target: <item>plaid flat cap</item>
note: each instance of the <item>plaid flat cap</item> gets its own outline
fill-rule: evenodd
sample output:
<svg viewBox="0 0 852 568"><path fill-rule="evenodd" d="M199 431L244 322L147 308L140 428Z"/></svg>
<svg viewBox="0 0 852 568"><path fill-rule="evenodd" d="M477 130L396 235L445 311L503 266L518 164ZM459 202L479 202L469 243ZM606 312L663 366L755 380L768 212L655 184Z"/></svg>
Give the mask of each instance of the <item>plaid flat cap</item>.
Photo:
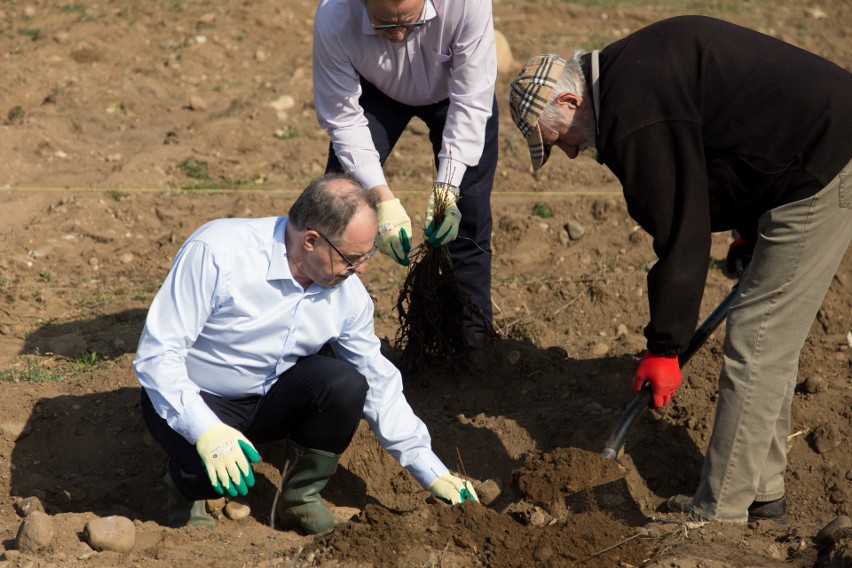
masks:
<svg viewBox="0 0 852 568"><path fill-rule="evenodd" d="M534 172L542 167L549 157L549 151L545 152L540 128L538 123L542 112L546 106L566 63L560 56L553 54L537 55L529 59L510 87L510 111L513 120L528 142Z"/></svg>

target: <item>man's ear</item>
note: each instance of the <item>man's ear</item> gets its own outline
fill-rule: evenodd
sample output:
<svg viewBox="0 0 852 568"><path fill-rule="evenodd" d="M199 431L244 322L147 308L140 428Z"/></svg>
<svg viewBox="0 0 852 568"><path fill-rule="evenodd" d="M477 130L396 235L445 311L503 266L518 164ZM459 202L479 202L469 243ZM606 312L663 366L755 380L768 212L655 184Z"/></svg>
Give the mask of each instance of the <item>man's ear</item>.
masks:
<svg viewBox="0 0 852 568"><path fill-rule="evenodd" d="M311 252L315 249L317 240L319 236L317 232L312 230L307 230L302 234L301 241L302 245L305 250Z"/></svg>
<svg viewBox="0 0 852 568"><path fill-rule="evenodd" d="M557 104L566 105L571 109L577 109L581 105L583 100L582 97L576 94L569 91L566 91L561 93L556 97L555 101Z"/></svg>

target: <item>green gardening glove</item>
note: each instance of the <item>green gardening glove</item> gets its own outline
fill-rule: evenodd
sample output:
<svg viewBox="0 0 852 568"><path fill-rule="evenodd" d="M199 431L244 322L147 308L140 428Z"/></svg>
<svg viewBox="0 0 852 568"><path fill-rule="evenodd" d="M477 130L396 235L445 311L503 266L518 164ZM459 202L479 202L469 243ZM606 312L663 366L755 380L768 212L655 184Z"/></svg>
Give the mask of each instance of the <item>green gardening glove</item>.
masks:
<svg viewBox="0 0 852 568"><path fill-rule="evenodd" d="M434 248L440 247L456 239L458 234L461 218L461 214L456 204L459 198L459 189L449 184L441 183L436 183L430 194L426 214L424 233L428 244ZM435 226L435 213L436 203L443 203L443 217L439 224Z"/></svg>
<svg viewBox="0 0 852 568"><path fill-rule="evenodd" d="M211 483L216 491L222 496L226 491L229 496L246 495L249 487L253 486L255 482L252 468L249 462L256 463L260 461L259 454L251 443L237 430L223 423L218 423L206 430L198 439L195 446L206 468Z"/></svg>
<svg viewBox="0 0 852 568"><path fill-rule="evenodd" d="M434 481L429 487L430 493L436 498L453 505L459 504L465 501L478 501L478 497L471 483L447 472Z"/></svg>

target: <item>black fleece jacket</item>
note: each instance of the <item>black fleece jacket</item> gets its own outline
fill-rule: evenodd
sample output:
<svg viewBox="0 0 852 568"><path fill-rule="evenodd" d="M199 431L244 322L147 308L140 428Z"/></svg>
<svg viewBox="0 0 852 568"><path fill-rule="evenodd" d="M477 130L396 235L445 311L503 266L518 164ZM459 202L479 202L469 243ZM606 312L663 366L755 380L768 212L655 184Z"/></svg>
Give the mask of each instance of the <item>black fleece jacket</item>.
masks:
<svg viewBox="0 0 852 568"><path fill-rule="evenodd" d="M696 326L708 269L712 232L737 229L746 236L754 235L759 217L768 210L815 194L839 173L852 156L852 74L829 61L767 35L712 18L685 15L654 23L604 48L600 54L600 102L597 143L598 161L608 166L621 182L630 215L653 237L653 247L659 259L647 276L651 320L644 332L651 352L673 354L685 348Z"/></svg>

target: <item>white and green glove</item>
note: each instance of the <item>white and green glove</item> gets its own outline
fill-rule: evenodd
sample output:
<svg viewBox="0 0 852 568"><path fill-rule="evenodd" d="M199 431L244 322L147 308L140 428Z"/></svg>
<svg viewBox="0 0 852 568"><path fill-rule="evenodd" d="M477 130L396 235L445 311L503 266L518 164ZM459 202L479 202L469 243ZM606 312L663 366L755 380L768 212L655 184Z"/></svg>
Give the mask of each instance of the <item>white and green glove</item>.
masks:
<svg viewBox="0 0 852 568"><path fill-rule="evenodd" d="M206 468L211 483L216 491L222 496L226 491L229 496L246 495L249 487L253 486L255 482L252 468L249 462L256 463L260 461L259 454L251 443L237 430L223 423L218 423L203 432L196 442L196 448Z"/></svg>
<svg viewBox="0 0 852 568"><path fill-rule="evenodd" d="M409 264L408 254L411 249L410 237L412 233L411 221L398 199L385 200L378 204L378 231L375 242L380 251L389 256L405 267Z"/></svg>
<svg viewBox="0 0 852 568"><path fill-rule="evenodd" d="M459 188L443 183L436 183L430 194L426 214L424 232L428 244L436 249L456 239L461 219L461 214L456 204L459 198ZM435 227L434 213L436 201L445 202L444 215L439 225Z"/></svg>
<svg viewBox="0 0 852 568"><path fill-rule="evenodd" d="M429 490L434 497L453 505L459 504L465 501L478 501L478 497L471 483L453 475L448 472L444 474L437 479L430 485Z"/></svg>

